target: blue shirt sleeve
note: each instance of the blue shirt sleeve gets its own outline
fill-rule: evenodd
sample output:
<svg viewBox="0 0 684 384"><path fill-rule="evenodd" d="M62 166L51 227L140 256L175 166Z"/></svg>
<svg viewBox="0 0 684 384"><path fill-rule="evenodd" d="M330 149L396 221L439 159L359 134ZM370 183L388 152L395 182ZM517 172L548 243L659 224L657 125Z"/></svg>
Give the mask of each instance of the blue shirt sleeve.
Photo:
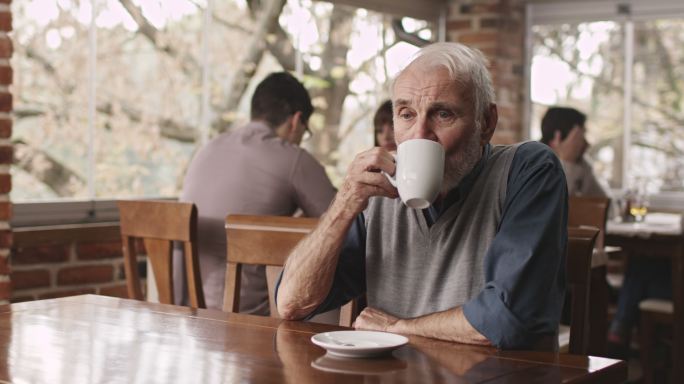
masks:
<svg viewBox="0 0 684 384"><path fill-rule="evenodd" d="M356 218L352 224L348 232L342 249L339 258L331 288L323 302L304 319L309 319L318 314L340 307L348 302L364 293L366 289L365 264L365 242L366 236L365 219L362 212ZM276 285L275 294L275 299L277 303L277 296L283 272L281 272Z"/></svg>
<svg viewBox="0 0 684 384"><path fill-rule="evenodd" d="M521 145L512 160L502 218L498 231L485 256L485 288L463 306L464 315L472 326L485 336L494 345L503 349L529 348L543 336L556 334L564 299L565 285L565 253L567 238L567 190L565 178L560 162L544 143L530 142Z"/></svg>

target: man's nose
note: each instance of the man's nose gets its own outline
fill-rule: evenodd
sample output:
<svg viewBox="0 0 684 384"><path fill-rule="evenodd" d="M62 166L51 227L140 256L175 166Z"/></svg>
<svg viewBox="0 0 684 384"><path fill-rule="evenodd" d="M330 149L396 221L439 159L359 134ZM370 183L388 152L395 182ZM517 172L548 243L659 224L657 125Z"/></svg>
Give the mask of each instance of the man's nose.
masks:
<svg viewBox="0 0 684 384"><path fill-rule="evenodd" d="M437 138L430 120L424 117L420 117L416 122L411 128L408 139L425 139L435 141L437 141Z"/></svg>

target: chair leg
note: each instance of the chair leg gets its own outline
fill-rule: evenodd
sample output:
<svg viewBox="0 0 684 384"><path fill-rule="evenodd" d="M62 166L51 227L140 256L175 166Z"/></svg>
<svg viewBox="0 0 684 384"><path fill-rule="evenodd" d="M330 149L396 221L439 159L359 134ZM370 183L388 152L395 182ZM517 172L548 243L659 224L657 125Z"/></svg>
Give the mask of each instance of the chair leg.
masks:
<svg viewBox="0 0 684 384"><path fill-rule="evenodd" d="M640 337L640 358L643 374L643 384L654 384L654 367L653 363L654 341L655 334L654 333L654 323L652 318L648 311L641 311L639 331Z"/></svg>

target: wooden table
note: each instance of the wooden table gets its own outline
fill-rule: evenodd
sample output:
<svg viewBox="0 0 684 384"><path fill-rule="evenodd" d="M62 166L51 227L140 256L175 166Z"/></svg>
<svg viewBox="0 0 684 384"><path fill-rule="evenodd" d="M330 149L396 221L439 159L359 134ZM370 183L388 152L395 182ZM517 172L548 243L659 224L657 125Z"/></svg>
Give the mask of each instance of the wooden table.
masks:
<svg viewBox="0 0 684 384"><path fill-rule="evenodd" d="M629 256L667 258L671 261L672 268L673 302L674 312L672 365L673 369L672 376L672 383L684 383L684 323L684 234L682 230L682 215L673 214L649 213L646 217L646 221L642 223L630 223L608 222L607 229L606 244L618 246Z"/></svg>
<svg viewBox="0 0 684 384"><path fill-rule="evenodd" d="M412 382L416 383L443 382L534 383L577 382L616 383L626 380L627 368L624 362L609 359L538 352L500 352L493 348L468 346L412 336L409 345L394 351L393 356L376 359L338 359L326 356L325 351L310 342L310 337L319 332L343 328L333 326L186 308L90 295L7 305L0 307L0 342L3 351L0 364L0 380L9 382L64 383L174 383L254 382L261 383Z"/></svg>

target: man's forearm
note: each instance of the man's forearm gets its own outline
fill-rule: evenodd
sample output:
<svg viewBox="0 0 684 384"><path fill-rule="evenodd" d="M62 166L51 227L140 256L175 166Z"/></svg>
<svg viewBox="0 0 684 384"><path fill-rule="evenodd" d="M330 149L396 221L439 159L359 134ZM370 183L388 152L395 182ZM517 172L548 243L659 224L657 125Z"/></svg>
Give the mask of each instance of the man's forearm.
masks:
<svg viewBox="0 0 684 384"><path fill-rule="evenodd" d="M278 310L281 317L291 320L303 318L316 308L325 298L331 287L340 251L354 217L344 210L343 203L334 201L329 210L324 215L315 230L296 247L290 255L285 265L281 282L278 292Z"/></svg>
<svg viewBox="0 0 684 384"><path fill-rule="evenodd" d="M468 321L465 316L461 307L460 307L411 319L400 319L392 326L388 330L393 332L416 335L433 338L470 344L483 345L490 345L488 339L477 331Z"/></svg>

